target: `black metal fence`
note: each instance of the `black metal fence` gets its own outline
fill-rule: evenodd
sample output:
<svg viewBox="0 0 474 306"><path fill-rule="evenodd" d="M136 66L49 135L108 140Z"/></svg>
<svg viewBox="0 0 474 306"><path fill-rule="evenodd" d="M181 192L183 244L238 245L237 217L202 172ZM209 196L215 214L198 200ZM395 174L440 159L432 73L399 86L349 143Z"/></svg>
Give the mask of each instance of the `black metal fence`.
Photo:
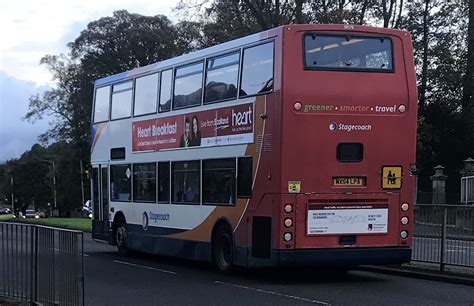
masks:
<svg viewBox="0 0 474 306"><path fill-rule="evenodd" d="M84 270L83 233L79 231L65 230L28 224L6 223L0 223L0 297L22 302L35 303L46 305L84 305Z"/></svg>
<svg viewBox="0 0 474 306"><path fill-rule="evenodd" d="M440 269L444 271L445 265L461 266L474 268L474 205L447 205L417 204L415 208L414 243L412 260L416 261L436 263L440 264Z"/></svg>

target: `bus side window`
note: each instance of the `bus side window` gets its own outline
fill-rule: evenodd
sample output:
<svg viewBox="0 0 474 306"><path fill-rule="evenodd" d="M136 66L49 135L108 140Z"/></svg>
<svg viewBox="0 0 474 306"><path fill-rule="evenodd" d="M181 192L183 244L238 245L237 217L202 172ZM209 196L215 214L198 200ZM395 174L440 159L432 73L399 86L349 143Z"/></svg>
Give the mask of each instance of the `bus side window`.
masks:
<svg viewBox="0 0 474 306"><path fill-rule="evenodd" d="M183 162L172 162L172 188L173 202L183 204L200 204L200 161L185 161Z"/></svg>
<svg viewBox="0 0 474 306"><path fill-rule="evenodd" d="M159 107L159 112L165 112L170 111L171 107L171 97L172 75L172 70L170 69L165 71L161 72L161 77Z"/></svg>
<svg viewBox="0 0 474 306"><path fill-rule="evenodd" d="M251 197L252 193L252 185L253 181L252 168L253 166L252 157L242 157L238 159L238 163L237 186L237 197Z"/></svg>
<svg viewBox="0 0 474 306"><path fill-rule="evenodd" d="M110 165L110 197L112 201L127 201L125 202L131 201L131 164L124 164L120 165Z"/></svg>
<svg viewBox="0 0 474 306"><path fill-rule="evenodd" d="M106 86L108 87L104 87L96 89L95 101L94 108L94 117L93 119L94 123L106 121L109 119L110 96L111 90L111 86Z"/></svg>
<svg viewBox="0 0 474 306"><path fill-rule="evenodd" d="M118 119L126 118L131 116L132 105L133 95L132 97L133 85L133 81L123 83L119 84L113 86L112 92L111 115L111 120Z"/></svg>
<svg viewBox="0 0 474 306"><path fill-rule="evenodd" d="M203 199L203 203L208 204L235 205L236 190L235 185L236 169L236 163L235 158L227 158L225 159L219 159L203 160L202 165Z"/></svg>
<svg viewBox="0 0 474 306"><path fill-rule="evenodd" d="M273 68L274 64L273 49L273 42L269 42L264 44L244 49L243 57L242 74L240 92L239 97L254 95L269 92L273 90Z"/></svg>
<svg viewBox="0 0 474 306"><path fill-rule="evenodd" d="M170 201L170 163L168 162L159 162L158 165L158 202L161 203L169 203Z"/></svg>
<svg viewBox="0 0 474 306"><path fill-rule="evenodd" d="M237 92L239 67L240 53L237 52L229 55L213 58L207 60L206 81L204 97L204 103L210 103L237 98Z"/></svg>
<svg viewBox="0 0 474 306"><path fill-rule="evenodd" d="M198 62L198 63L176 68L175 73L174 91L173 102L173 109L177 109L182 108L200 105L201 103L202 84L203 74L203 61Z"/></svg>
<svg viewBox="0 0 474 306"><path fill-rule="evenodd" d="M156 106L158 91L158 72L147 76L137 78L135 83L134 116L156 113Z"/></svg>
<svg viewBox="0 0 474 306"><path fill-rule="evenodd" d="M136 163L138 164L133 164L133 202L156 202L156 163L144 163L140 164Z"/></svg>

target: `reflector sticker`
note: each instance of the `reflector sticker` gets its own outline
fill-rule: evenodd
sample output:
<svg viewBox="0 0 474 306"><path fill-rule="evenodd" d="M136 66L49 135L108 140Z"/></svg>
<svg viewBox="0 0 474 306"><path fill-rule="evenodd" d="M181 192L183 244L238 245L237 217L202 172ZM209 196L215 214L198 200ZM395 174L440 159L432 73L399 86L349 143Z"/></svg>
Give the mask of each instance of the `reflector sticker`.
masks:
<svg viewBox="0 0 474 306"><path fill-rule="evenodd" d="M291 193L300 193L301 189L301 181L288 181L288 192Z"/></svg>
<svg viewBox="0 0 474 306"><path fill-rule="evenodd" d="M401 188L402 180L402 167L400 166L385 166L383 167L382 168L382 188L385 189L399 189Z"/></svg>

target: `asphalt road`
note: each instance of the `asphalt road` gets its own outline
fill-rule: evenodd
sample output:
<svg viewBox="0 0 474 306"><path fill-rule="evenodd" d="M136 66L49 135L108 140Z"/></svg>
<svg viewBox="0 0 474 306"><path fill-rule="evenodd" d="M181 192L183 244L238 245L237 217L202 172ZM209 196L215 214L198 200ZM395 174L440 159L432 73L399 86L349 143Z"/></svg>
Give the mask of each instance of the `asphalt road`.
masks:
<svg viewBox="0 0 474 306"><path fill-rule="evenodd" d="M85 238L86 298L86 305L305 305L474 305L474 287L361 271L352 271L344 274L314 269L283 270L279 269L242 269L231 275L223 275L215 271L210 264L160 256L140 254L125 258L118 255L113 247L93 241L87 234Z"/></svg>

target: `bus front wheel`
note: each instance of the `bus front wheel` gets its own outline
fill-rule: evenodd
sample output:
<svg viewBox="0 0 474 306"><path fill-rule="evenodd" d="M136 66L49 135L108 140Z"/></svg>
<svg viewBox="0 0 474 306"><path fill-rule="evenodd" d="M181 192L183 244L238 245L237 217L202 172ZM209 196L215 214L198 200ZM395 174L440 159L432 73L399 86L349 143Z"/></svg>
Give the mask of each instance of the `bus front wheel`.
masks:
<svg viewBox="0 0 474 306"><path fill-rule="evenodd" d="M220 225L216 230L213 238L212 245L212 250L213 262L216 267L219 271L227 273L232 271L233 265L234 246L233 241L233 237L232 233L230 229L227 225Z"/></svg>
<svg viewBox="0 0 474 306"><path fill-rule="evenodd" d="M124 221L120 220L116 230L116 237L117 247L119 254L124 256L128 255L129 252L128 247L128 236L126 227L126 223Z"/></svg>

